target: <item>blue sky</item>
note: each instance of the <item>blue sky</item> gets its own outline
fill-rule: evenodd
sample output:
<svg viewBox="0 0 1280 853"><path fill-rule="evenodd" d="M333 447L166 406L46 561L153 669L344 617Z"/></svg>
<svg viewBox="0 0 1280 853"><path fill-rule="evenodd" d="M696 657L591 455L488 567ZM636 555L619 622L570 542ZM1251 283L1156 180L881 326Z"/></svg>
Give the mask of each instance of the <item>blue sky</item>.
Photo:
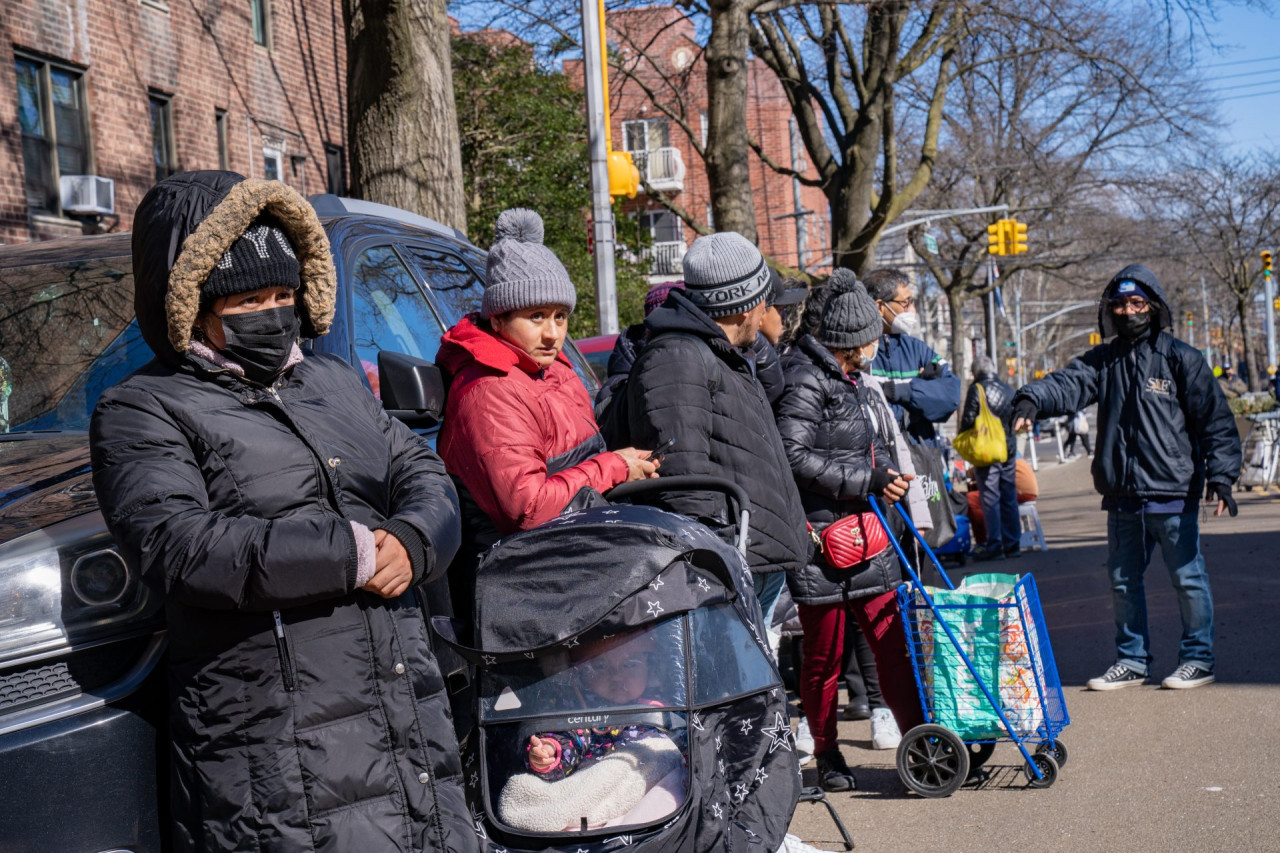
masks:
<svg viewBox="0 0 1280 853"><path fill-rule="evenodd" d="M1280 148L1280 13L1219 4L1216 22L1209 23L1212 40L1218 49L1214 50L1203 38L1197 41L1206 48L1196 52L1205 82L1214 87L1209 95L1219 103L1225 123L1224 137L1241 149Z"/></svg>

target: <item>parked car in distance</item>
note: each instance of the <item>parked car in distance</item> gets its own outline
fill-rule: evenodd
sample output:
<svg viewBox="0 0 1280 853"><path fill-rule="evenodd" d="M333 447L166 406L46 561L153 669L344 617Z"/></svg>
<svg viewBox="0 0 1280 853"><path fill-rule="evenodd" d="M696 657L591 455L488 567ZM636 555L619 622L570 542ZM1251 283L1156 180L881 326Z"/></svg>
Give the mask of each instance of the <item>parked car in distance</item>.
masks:
<svg viewBox="0 0 1280 853"><path fill-rule="evenodd" d="M7 785L0 817L0 851L160 851L168 847L165 799L168 785L163 612L158 596L124 564L106 528L93 493L88 444L89 420L100 393L152 359L134 319L129 233L0 247L0 568L0 777ZM305 344L316 351L336 354L358 367L388 409L432 440L443 402L443 382L431 363L444 331L480 305L486 255L451 228L394 208L325 195L311 197L331 242L339 283L336 315L329 335ZM571 342L565 353L593 395L599 382ZM448 590L436 586L423 591L432 612L447 608Z"/></svg>
<svg viewBox="0 0 1280 853"><path fill-rule="evenodd" d="M617 340L617 334L609 334L585 338L576 341L577 348L592 368L598 381L603 383L607 376L608 361Z"/></svg>

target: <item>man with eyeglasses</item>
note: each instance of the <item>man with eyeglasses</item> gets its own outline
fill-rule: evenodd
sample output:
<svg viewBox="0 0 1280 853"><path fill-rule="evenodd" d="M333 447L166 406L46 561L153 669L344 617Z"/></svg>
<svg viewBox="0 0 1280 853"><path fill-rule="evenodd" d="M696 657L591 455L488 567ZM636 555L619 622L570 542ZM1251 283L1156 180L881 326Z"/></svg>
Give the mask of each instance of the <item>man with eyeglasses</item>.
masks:
<svg viewBox="0 0 1280 853"><path fill-rule="evenodd" d="M1066 415L1098 402L1098 433L1092 475L1107 515L1108 559L1116 626L1117 661L1102 675L1086 683L1090 690L1112 690L1146 683L1151 663L1143 576L1155 547L1160 548L1178 598L1183 627L1177 668L1161 683L1165 689L1193 688L1214 682L1213 605L1205 562L1199 547L1198 512L1201 493L1218 501L1215 516L1238 513L1231 489L1241 470L1241 445L1232 414L1211 369L1201 353L1164 330L1172 328L1171 313L1156 276L1143 265L1128 265L1107 285L1099 306L1099 326L1109 342L1096 346L1061 369L1020 389L1014 401L1015 431L1029 428L1036 418Z"/></svg>
<svg viewBox="0 0 1280 853"><path fill-rule="evenodd" d="M872 375L884 378L881 388L901 423L906 438L911 443L938 446L939 442L935 424L946 420L960 407L961 381L941 358L919 336L919 316L908 276L897 269L883 268L870 272L863 280L869 295L875 300L882 316L883 332L872 368Z"/></svg>

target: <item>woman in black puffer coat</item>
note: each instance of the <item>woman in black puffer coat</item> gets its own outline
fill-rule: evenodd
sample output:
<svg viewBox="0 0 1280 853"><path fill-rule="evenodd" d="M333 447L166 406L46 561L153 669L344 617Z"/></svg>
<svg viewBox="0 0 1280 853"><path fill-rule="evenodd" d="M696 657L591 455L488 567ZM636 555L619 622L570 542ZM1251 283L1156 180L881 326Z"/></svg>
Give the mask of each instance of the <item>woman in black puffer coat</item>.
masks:
<svg viewBox="0 0 1280 853"><path fill-rule="evenodd" d="M852 275L838 270L828 287L832 290L816 335L804 335L784 356L785 389L777 406L778 426L809 523L817 534L835 521L854 512L869 511L867 496L875 494L888 504L906 498L911 476L898 474L890 411L868 371L879 340L880 318L875 303ZM797 605L804 632L800 694L814 739L820 784L829 791L849 790L854 780L837 746L837 682L841 668L846 608L851 608L874 653L882 694L893 715L880 721L886 729L907 728L923 721L893 592L904 577L895 552L891 548L850 569L833 569L818 552L806 566L788 572L788 586Z"/></svg>
<svg viewBox="0 0 1280 853"><path fill-rule="evenodd" d="M107 522L128 562L164 595L168 616L173 845L177 851L386 851L475 851L477 843L459 782L461 769L441 676L430 645L417 586L443 573L459 545L458 499L440 461L422 440L386 414L349 365L332 356L303 354L296 340L325 334L333 316L336 280L325 233L307 202L286 186L222 171L175 175L150 189L136 212L133 240L136 311L155 360L101 396L90 428L95 487Z"/></svg>

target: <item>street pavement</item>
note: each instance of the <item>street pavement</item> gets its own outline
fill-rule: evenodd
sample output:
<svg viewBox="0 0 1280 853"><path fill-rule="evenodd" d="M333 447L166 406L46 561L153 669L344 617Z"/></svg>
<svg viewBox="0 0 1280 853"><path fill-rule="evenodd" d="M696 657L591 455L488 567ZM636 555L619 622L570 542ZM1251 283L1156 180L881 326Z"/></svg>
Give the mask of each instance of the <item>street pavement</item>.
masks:
<svg viewBox="0 0 1280 853"><path fill-rule="evenodd" d="M1069 752L1068 763L1051 789L1028 789L1020 753L1012 743L1000 743L988 764L991 776L944 799L926 799L906 791L895 770L895 752L870 750L870 723L840 721L841 748L858 778L856 792L829 795L862 853L940 849L950 853L1008 851L1280 851L1280 536L1280 496L1274 491L1239 494L1240 516L1215 518L1207 506L1202 512L1202 546L1208 565L1216 609L1217 684L1191 690L1161 690L1158 681L1176 666L1180 625L1177 604L1158 550L1146 575L1153 653L1153 684L1104 693L1085 691L1083 684L1113 663L1113 616L1104 564L1106 553L1105 518L1088 474L1089 460L1081 458L1063 465L1041 466L1038 508L1050 550L1030 553L1018 560L979 564L980 569L1035 575L1072 722L1060 737ZM790 831L823 850L843 850L835 827L820 804L799 804ZM813 761L805 769L805 784L817 784ZM953 574L975 571L973 563Z"/></svg>

